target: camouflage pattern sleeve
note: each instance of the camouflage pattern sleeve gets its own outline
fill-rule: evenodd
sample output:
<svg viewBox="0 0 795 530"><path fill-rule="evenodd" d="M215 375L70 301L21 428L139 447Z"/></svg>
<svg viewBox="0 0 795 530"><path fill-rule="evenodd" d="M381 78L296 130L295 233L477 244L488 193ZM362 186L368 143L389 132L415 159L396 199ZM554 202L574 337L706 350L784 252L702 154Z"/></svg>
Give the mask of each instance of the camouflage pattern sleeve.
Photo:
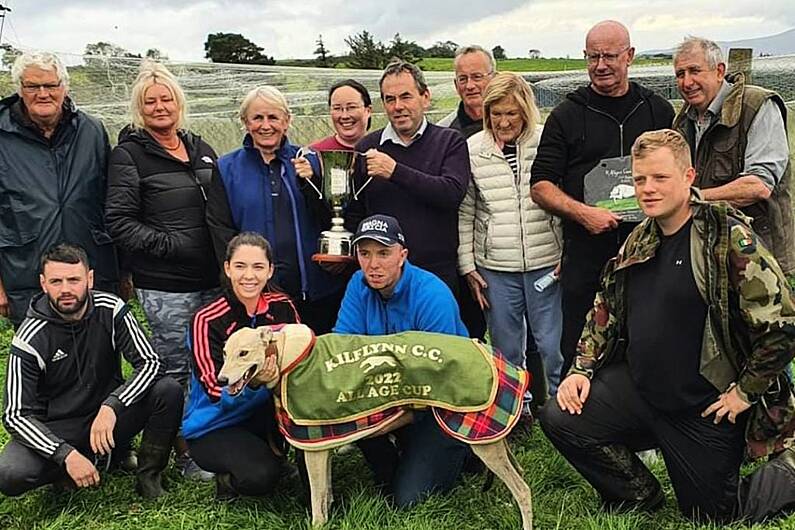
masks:
<svg viewBox="0 0 795 530"><path fill-rule="evenodd" d="M765 248L756 235L747 227L741 224L735 224L730 227L729 270L731 285L738 295L740 313L749 331L751 348L746 364L741 370L738 380L739 390L753 402L764 393L795 356L795 305L792 291L785 276L769 250Z"/></svg>
<svg viewBox="0 0 795 530"><path fill-rule="evenodd" d="M586 321L577 348L577 355L568 374L580 374L592 378L599 362L606 353L610 351L614 344L617 336L617 317L615 313L615 257L608 262L602 276L602 288L596 295L593 306L586 316Z"/></svg>

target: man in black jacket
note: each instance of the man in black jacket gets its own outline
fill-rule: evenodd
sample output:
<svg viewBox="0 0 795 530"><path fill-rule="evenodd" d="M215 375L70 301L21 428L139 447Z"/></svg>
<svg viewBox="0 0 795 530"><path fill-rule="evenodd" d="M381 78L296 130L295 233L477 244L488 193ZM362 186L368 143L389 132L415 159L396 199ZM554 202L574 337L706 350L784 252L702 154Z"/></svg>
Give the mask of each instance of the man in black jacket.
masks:
<svg viewBox="0 0 795 530"><path fill-rule="evenodd" d="M12 438L0 454L0 492L13 497L46 484L70 479L78 487L90 487L100 482L96 459L104 456L110 459L113 448L127 441L143 428L143 436L139 451L136 489L144 497L153 498L163 494L159 475L167 464L172 443L181 419L183 401L181 387L172 378L162 377L160 360L127 306L116 295L92 290L94 276L84 250L74 245L60 244L47 251L41 258L40 284L44 292L34 297L25 319L12 340L6 378L3 422ZM125 382L121 370L121 353L135 369Z"/></svg>
<svg viewBox="0 0 795 530"><path fill-rule="evenodd" d="M552 112L546 122L531 172L532 198L541 208L563 218L564 245L561 270L563 324L561 351L564 357L563 376L567 373L575 354L575 348L583 327L587 311L591 308L598 286L600 272L607 260L616 254L621 244L637 223L628 221L610 210L586 202L585 181L592 178L610 191L621 183L631 189L630 149L637 136L646 131L670 127L674 116L673 108L666 100L628 79L628 69L635 57L627 28L617 21L602 21L587 33L585 54L591 83L571 93Z"/></svg>
<svg viewBox="0 0 795 530"><path fill-rule="evenodd" d="M13 64L11 75L18 92L0 101L0 231L0 316L9 317L16 326L23 320L30 300L39 290L37 271L39 258L46 249L59 242L71 241L85 248L95 268L98 289L116 290L118 275L115 251L103 221L106 170L109 147L107 134L99 121L77 109L68 96L68 73L56 56L45 52L24 52Z"/></svg>

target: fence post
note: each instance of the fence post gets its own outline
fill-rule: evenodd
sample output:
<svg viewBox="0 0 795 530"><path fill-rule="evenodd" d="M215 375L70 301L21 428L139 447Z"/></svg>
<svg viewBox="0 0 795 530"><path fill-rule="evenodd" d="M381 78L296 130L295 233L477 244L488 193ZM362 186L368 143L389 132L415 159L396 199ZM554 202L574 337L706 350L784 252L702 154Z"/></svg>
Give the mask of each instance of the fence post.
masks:
<svg viewBox="0 0 795 530"><path fill-rule="evenodd" d="M728 58L727 73L743 73L746 84L751 84L753 51L753 48L731 48L728 53Z"/></svg>

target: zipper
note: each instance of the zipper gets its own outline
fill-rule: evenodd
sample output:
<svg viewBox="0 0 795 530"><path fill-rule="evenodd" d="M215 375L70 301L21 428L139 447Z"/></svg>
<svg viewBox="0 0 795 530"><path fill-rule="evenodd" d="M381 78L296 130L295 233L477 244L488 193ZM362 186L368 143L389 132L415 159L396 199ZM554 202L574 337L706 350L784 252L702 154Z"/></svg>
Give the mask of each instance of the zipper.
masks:
<svg viewBox="0 0 795 530"><path fill-rule="evenodd" d="M298 257L299 272L301 279L301 300L307 300L308 288L308 283L304 252L303 248L297 209L297 204L293 193L285 176L285 165L283 161L280 168L280 177L283 183L283 187L286 191L291 204L292 214L296 239L296 249Z"/></svg>
<svg viewBox="0 0 795 530"><path fill-rule="evenodd" d="M617 120L616 118L608 113L594 107L589 104L586 104L586 108L592 111L607 117L619 126L620 138L620 156L624 158L624 125L629 119L638 109L645 102L642 98L630 111L624 118L622 121Z"/></svg>
<svg viewBox="0 0 795 530"><path fill-rule="evenodd" d="M520 146L517 144L516 156L517 166L517 174L514 180L516 192L516 196L518 199L519 225L520 244L522 256L523 271L526 271L528 268L524 235L524 227L525 229L523 214L521 189L522 171L522 163Z"/></svg>

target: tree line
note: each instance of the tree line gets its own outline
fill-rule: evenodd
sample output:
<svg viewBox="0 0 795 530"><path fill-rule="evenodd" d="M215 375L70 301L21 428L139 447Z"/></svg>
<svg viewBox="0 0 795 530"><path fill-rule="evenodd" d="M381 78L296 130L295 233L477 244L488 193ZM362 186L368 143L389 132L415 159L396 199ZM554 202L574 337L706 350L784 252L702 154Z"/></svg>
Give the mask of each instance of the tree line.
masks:
<svg viewBox="0 0 795 530"><path fill-rule="evenodd" d="M437 42L426 49L414 41L405 39L397 32L390 41L385 43L376 39L367 29L344 38L348 50L343 54L334 54L325 45L322 35L317 36L314 59L298 60L293 62L300 65L332 68L338 65L343 65L350 68L371 69L382 69L392 58L399 58L407 62L417 63L428 57L441 58L452 58L460 44L449 40ZM264 53L264 48L240 34L219 32L209 34L204 44L205 58L215 63L249 64L270 65L277 63L274 58ZM151 48L142 53L135 53L113 43L102 41L85 45L86 65L104 63L113 58L151 58L157 60L168 60L167 54L157 48ZM1 59L4 68L9 68L21 51L6 43L0 46ZM505 59L506 55L502 46L497 45L492 49L495 59ZM529 54L533 58L538 58L540 50L532 49Z"/></svg>

